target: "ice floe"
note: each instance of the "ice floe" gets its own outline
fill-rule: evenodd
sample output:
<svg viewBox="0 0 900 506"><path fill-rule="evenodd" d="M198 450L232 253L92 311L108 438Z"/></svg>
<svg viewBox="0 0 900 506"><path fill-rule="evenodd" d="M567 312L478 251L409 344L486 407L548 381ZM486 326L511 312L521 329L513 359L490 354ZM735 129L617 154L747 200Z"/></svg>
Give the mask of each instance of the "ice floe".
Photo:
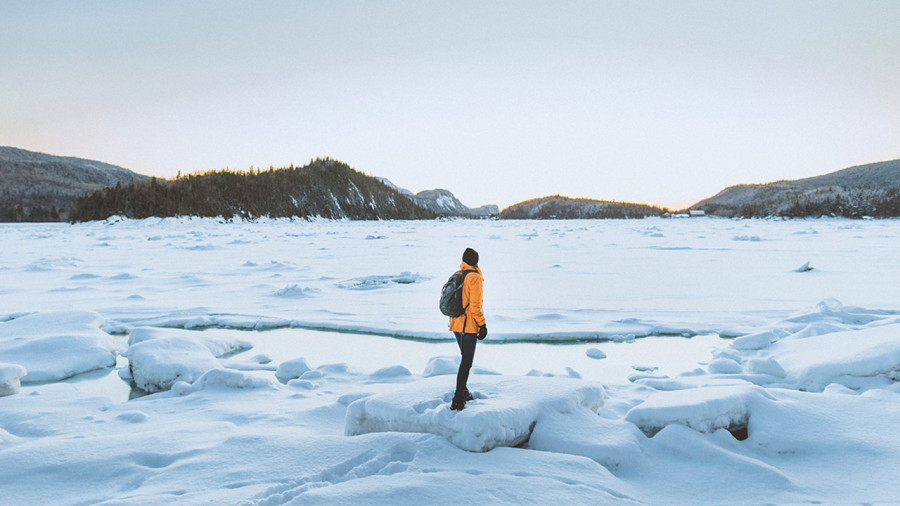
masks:
<svg viewBox="0 0 900 506"><path fill-rule="evenodd" d="M31 314L0 323L0 358L5 362L23 366L28 372L21 378L21 382L38 382L60 380L88 371L115 366L117 353L121 350L112 336L100 329L104 324L104 318L95 312L76 311L72 312L48 312Z"/></svg>
<svg viewBox="0 0 900 506"><path fill-rule="evenodd" d="M602 387L568 379L523 377L512 379L500 376L479 378L475 381L470 380L468 387L476 400L468 402L464 410L457 412L449 410L449 404L454 392L443 377L425 379L394 388L388 393L378 394L355 401L347 407L345 434L351 436L375 432L401 432L430 433L446 437L450 442L467 451L484 452L499 446L515 446L526 442L543 412L563 412L581 409L595 411L603 405L604 391Z"/></svg>

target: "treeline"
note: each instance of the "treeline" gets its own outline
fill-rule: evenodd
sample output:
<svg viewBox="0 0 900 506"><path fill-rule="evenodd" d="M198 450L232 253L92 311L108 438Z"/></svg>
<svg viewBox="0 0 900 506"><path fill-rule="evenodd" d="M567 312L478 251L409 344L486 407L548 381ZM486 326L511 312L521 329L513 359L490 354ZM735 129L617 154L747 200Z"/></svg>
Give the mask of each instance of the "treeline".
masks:
<svg viewBox="0 0 900 506"><path fill-rule="evenodd" d="M432 219L434 214L417 206L408 198L375 179L331 158L318 158L302 168L289 167L277 169L240 171L224 170L180 176L173 180L150 179L123 184L97 191L78 200L70 218L74 221L102 220L117 215L134 218L190 216L236 218L287 217L369 220L382 219Z"/></svg>
<svg viewBox="0 0 900 506"><path fill-rule="evenodd" d="M880 191L861 189L855 189L827 196L794 195L786 206L782 205L777 208L763 203L753 203L742 206L737 214L741 216L752 218L775 216L793 218L802 218L828 216L834 216L852 218L861 218L865 216L880 218L900 217L900 188L891 188Z"/></svg>
<svg viewBox="0 0 900 506"><path fill-rule="evenodd" d="M62 220L60 209L51 204L45 205L36 204L24 205L22 203L12 204L4 203L0 205L0 222L53 222ZM62 214L66 214L65 209Z"/></svg>

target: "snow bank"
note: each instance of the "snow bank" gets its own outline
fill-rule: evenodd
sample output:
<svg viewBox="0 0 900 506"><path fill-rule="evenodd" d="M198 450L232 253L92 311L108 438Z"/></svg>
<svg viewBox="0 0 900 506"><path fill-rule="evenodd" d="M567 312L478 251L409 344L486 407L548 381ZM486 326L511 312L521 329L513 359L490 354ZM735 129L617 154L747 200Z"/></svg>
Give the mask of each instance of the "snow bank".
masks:
<svg viewBox="0 0 900 506"><path fill-rule="evenodd" d="M221 337L209 332L197 332L167 329L138 328L133 331L129 339L130 348L127 353L130 375L136 387L148 392L155 392L169 389L178 381L192 383L210 370L223 368L217 357L239 349L251 348L251 343L238 339Z"/></svg>
<svg viewBox="0 0 900 506"><path fill-rule="evenodd" d="M0 397L16 394L20 391L20 378L26 375L27 370L23 367L15 364L10 364L0 363Z"/></svg>
<svg viewBox="0 0 900 506"><path fill-rule="evenodd" d="M345 435L351 436L375 432L400 432L429 433L442 436L460 448L474 452L484 452L500 446L515 446L527 441L539 419L546 413L561 413L582 410L595 411L603 404L604 390L600 386L565 378L503 377L486 377L470 382L468 386L476 400L468 402L464 410L457 412L448 409L454 387L446 378L436 377L417 381L393 388L387 393L378 394L355 401L348 406L345 421Z"/></svg>
<svg viewBox="0 0 900 506"><path fill-rule="evenodd" d="M747 386L714 386L692 389L656 392L642 403L630 409L624 419L639 427L644 433L651 437L667 426L673 424L684 425L700 432L711 433L719 429L729 429L746 428L751 415L751 405L760 399L773 399L762 387L749 385Z"/></svg>
<svg viewBox="0 0 900 506"><path fill-rule="evenodd" d="M30 314L0 324L0 355L4 362L21 365L28 371L21 379L22 383L56 381L88 371L115 366L118 350L114 339L100 328L104 325L104 319L98 313L87 311L71 312L51 312Z"/></svg>

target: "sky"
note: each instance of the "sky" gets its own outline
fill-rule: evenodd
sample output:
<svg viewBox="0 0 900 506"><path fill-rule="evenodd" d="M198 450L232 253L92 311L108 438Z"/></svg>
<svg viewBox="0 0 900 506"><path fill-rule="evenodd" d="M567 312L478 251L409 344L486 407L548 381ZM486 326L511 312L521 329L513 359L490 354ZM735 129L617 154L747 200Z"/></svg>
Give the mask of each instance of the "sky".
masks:
<svg viewBox="0 0 900 506"><path fill-rule="evenodd" d="M808 177L856 165L900 157L900 3L894 0L614 1L227 1L0 1L0 145L103 161L159 177L215 169L302 165L325 155L414 191L448 188L466 205L496 204L502 208L520 201L554 194L683 208L731 185Z"/></svg>

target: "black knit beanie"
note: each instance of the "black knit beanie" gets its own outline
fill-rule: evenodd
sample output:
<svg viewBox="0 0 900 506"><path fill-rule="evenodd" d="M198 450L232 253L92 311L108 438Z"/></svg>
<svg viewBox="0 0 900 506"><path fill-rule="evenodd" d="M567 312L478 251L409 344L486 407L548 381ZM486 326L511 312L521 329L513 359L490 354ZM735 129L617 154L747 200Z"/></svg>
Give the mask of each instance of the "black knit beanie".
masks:
<svg viewBox="0 0 900 506"><path fill-rule="evenodd" d="M477 252L471 248L467 248L464 252L462 257L462 261L471 266L476 266L479 260L479 256Z"/></svg>

